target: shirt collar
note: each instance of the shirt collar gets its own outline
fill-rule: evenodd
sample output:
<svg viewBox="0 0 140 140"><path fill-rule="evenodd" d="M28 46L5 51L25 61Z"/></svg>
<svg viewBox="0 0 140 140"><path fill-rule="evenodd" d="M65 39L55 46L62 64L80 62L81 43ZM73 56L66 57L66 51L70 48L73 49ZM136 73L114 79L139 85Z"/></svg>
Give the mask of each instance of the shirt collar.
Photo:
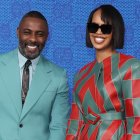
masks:
<svg viewBox="0 0 140 140"><path fill-rule="evenodd" d="M20 69L22 69L23 68L25 63L27 60L27 58L22 55L19 51L18 49L18 53L19 65ZM32 64L32 68L34 71L39 60L40 56L38 56L38 57L32 60L31 59Z"/></svg>

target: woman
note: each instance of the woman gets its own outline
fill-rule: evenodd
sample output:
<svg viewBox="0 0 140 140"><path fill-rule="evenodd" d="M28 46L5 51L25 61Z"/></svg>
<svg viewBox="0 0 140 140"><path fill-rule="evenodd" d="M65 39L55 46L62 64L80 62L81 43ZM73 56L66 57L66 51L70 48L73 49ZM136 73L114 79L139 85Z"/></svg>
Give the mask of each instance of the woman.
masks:
<svg viewBox="0 0 140 140"><path fill-rule="evenodd" d="M124 42L124 23L121 15L116 8L110 5L103 5L92 11L90 15L88 20L87 27L86 42L88 47L94 47L96 52L96 60L88 64L81 69L77 74L75 78L75 84L74 88L72 110L68 124L66 140L140 140L140 112L139 108L140 104L140 62L136 59L131 56L125 55L117 52L116 49L122 49Z"/></svg>

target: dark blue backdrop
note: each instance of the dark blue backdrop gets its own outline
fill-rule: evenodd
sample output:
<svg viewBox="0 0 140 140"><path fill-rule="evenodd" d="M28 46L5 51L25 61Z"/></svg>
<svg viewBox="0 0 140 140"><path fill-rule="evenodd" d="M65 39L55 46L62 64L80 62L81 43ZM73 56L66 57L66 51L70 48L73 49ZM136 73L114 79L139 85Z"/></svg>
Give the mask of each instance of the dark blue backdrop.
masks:
<svg viewBox="0 0 140 140"><path fill-rule="evenodd" d="M43 55L54 62L63 67L67 70L69 80L70 92L71 93L73 86L73 77L76 71L81 67L87 63L93 60L95 56L94 50L86 48L85 43L85 32L87 19L89 15L90 11L101 4L111 4L115 6L121 13L123 17L125 22L126 30L125 44L124 48L121 52L132 55L140 59L140 52L139 48L140 38L140 0L29 0L1 0L0 3L0 53L4 53L9 51L17 47L18 41L16 35L16 29L21 18L25 13L31 10L37 10L43 13L48 20L49 26L49 39L43 52Z"/></svg>

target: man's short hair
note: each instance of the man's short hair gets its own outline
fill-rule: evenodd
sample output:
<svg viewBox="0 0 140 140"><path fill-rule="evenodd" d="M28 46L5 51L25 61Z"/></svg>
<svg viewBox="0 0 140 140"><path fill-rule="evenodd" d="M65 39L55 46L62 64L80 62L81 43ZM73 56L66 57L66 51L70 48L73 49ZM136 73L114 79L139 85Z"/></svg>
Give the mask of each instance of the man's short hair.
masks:
<svg viewBox="0 0 140 140"><path fill-rule="evenodd" d="M48 27L48 23L47 20L43 14L38 11L30 11L24 15L21 20L19 26L25 18L29 17L42 19L46 24L47 28Z"/></svg>

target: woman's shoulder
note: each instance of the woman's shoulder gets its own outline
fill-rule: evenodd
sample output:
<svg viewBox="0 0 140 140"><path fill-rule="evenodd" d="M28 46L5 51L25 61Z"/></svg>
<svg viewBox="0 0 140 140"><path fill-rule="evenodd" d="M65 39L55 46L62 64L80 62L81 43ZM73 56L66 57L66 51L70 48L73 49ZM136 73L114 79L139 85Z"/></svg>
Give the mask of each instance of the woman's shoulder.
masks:
<svg viewBox="0 0 140 140"><path fill-rule="evenodd" d="M95 61L91 61L93 62L90 62L86 64L82 67L81 66L80 70L77 71L74 76L74 83L75 83L80 79L83 77L86 77L90 72L93 68L96 62Z"/></svg>
<svg viewBox="0 0 140 140"><path fill-rule="evenodd" d="M125 80L128 80L134 78L138 78L136 79L140 78L140 60L130 55L120 54L120 61L119 65L120 64L119 68L119 72L122 76L123 78L121 79Z"/></svg>
<svg viewBox="0 0 140 140"><path fill-rule="evenodd" d="M93 62L90 62L86 64L81 68L80 69L78 72L79 73L81 73L88 70L93 68L96 62L95 61L91 61Z"/></svg>
<svg viewBox="0 0 140 140"><path fill-rule="evenodd" d="M120 57L119 64L118 69L119 67L120 72L124 72L128 70L129 69L133 69L133 70L138 68L139 66L140 68L140 60L134 57L134 56L123 54L121 52Z"/></svg>
<svg viewBox="0 0 140 140"><path fill-rule="evenodd" d="M133 56L124 54L122 53L120 53L119 58L119 68L120 68L124 66L129 66L137 64L140 65L140 60L139 60Z"/></svg>
<svg viewBox="0 0 140 140"><path fill-rule="evenodd" d="M122 63L122 61L125 62L126 61L135 59L135 57L134 56L121 53L119 53L119 58Z"/></svg>

